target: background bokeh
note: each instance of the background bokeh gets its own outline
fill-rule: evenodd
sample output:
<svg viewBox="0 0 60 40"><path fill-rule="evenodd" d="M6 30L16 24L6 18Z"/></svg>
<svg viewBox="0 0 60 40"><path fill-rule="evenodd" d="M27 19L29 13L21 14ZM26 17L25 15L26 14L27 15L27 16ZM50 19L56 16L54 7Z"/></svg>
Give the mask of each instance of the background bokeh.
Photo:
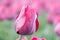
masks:
<svg viewBox="0 0 60 40"><path fill-rule="evenodd" d="M56 34L54 33L53 26L52 24L48 24L46 20L47 17L47 13L46 12L42 12L39 17L40 26L38 31L34 34L32 35L40 38L45 37L46 39L47 40L58 40L58 38ZM9 20L5 20L1 22L0 23L0 40L17 40L15 39L19 37L16 33L14 29L14 20L10 21ZM31 36L27 36L28 40L32 37Z"/></svg>

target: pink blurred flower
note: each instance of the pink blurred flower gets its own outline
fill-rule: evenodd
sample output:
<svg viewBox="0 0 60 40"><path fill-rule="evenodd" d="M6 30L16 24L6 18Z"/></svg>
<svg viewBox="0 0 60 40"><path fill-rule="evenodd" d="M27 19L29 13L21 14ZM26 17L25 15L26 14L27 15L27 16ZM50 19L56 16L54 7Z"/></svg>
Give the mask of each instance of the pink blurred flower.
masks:
<svg viewBox="0 0 60 40"><path fill-rule="evenodd" d="M56 0L44 0L44 6L45 10L50 11L51 11L57 7L59 7L60 5L60 4L59 0L54 1Z"/></svg>
<svg viewBox="0 0 60 40"><path fill-rule="evenodd" d="M55 7L53 10L52 10L48 12L49 14L48 13L48 18L47 19L48 23L51 23L52 24L56 18L57 17L60 15L60 6Z"/></svg>
<svg viewBox="0 0 60 40"><path fill-rule="evenodd" d="M49 13L48 17L47 18L47 22L51 24L53 24L53 22L55 15L54 13Z"/></svg>
<svg viewBox="0 0 60 40"><path fill-rule="evenodd" d="M0 21L4 20L6 17L5 13L5 9L4 5L0 5Z"/></svg>
<svg viewBox="0 0 60 40"><path fill-rule="evenodd" d="M59 23L55 26L54 30L57 35L60 36L60 23Z"/></svg>
<svg viewBox="0 0 60 40"><path fill-rule="evenodd" d="M34 36L30 39L33 40L37 40L40 39Z"/></svg>
<svg viewBox="0 0 60 40"><path fill-rule="evenodd" d="M25 37L23 38L21 39L23 40L27 40L27 38ZM18 40L19 40L19 38L15 39Z"/></svg>
<svg viewBox="0 0 60 40"><path fill-rule="evenodd" d="M59 15L55 17L54 22L54 31L59 37L60 35L60 15Z"/></svg>
<svg viewBox="0 0 60 40"><path fill-rule="evenodd" d="M46 40L46 38L44 38L32 37L31 40Z"/></svg>

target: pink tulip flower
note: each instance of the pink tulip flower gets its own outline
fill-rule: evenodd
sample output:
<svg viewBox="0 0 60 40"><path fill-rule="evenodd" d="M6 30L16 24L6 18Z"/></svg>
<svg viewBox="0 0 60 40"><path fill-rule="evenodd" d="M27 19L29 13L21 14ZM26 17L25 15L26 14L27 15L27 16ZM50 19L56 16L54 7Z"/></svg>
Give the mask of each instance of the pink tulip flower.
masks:
<svg viewBox="0 0 60 40"><path fill-rule="evenodd" d="M36 32L36 29L38 29L39 21L38 23L38 18L35 10L33 10L35 9L28 6L23 6L22 10L21 11L21 12L16 20L15 25L15 29L17 33L17 34L24 35L30 35Z"/></svg>

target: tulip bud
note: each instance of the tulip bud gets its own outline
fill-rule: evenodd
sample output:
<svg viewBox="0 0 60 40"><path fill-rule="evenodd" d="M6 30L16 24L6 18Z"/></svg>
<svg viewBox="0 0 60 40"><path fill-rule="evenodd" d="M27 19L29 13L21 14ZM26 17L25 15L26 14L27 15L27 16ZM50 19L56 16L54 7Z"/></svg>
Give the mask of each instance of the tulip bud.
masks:
<svg viewBox="0 0 60 40"><path fill-rule="evenodd" d="M34 9L27 6L23 6L23 7L17 19L16 20L15 25L15 29L17 33L17 34L24 35L30 35L34 33L35 33L36 29L36 22L39 22L37 21L39 20L36 21L37 18L38 20L37 16L36 11Z"/></svg>

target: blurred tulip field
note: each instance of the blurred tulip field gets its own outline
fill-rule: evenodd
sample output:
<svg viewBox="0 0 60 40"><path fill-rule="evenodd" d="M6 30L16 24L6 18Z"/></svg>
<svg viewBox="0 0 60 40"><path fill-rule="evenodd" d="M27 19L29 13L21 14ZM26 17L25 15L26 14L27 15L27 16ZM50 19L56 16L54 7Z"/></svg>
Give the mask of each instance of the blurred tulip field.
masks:
<svg viewBox="0 0 60 40"><path fill-rule="evenodd" d="M0 0L0 40L60 40L60 0ZM24 39L25 38L27 39Z"/></svg>
<svg viewBox="0 0 60 40"><path fill-rule="evenodd" d="M47 13L45 12L41 12L41 14L39 16L39 21L40 23L38 31L34 34L33 35L29 35L27 36L28 40L30 40L32 36L37 36L35 37L43 38L43 37L47 39L45 40L59 40L59 37L55 34L53 29L53 25L48 23L46 20L47 16ZM17 37L18 39L18 34L16 34L14 27L14 20L8 21L10 20L3 20L5 21L0 21L0 40L16 40Z"/></svg>

